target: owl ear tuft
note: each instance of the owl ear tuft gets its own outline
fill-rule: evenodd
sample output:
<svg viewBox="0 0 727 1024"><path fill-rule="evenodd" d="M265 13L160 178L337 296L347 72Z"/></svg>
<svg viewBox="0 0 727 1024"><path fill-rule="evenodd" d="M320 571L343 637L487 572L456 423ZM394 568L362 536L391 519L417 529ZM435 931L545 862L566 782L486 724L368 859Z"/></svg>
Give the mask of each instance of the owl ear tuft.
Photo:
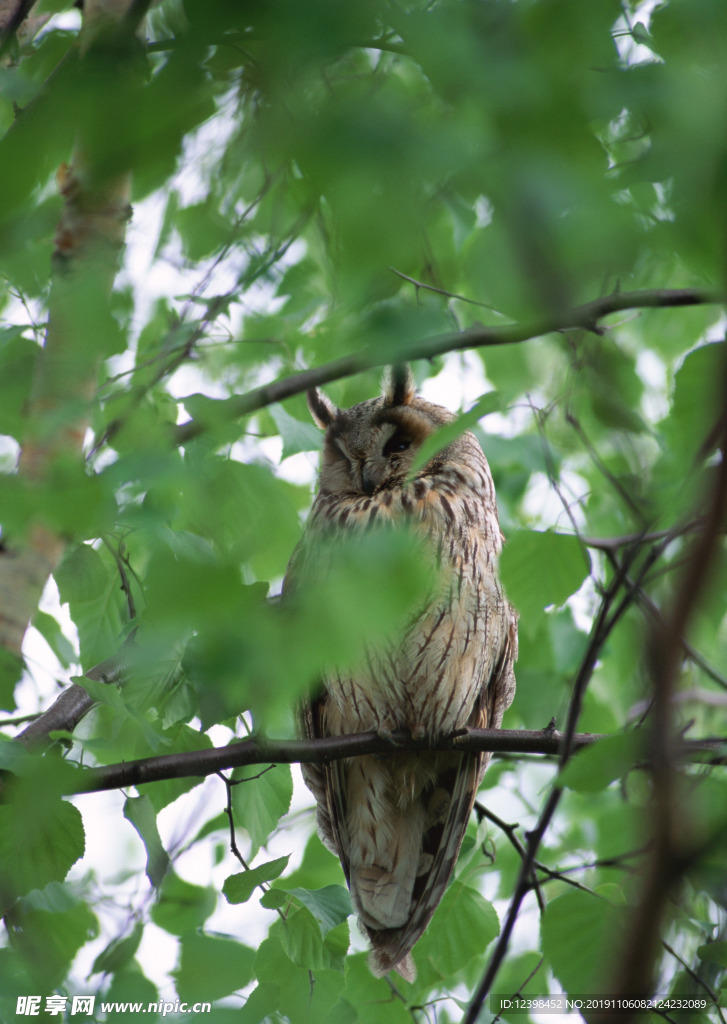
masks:
<svg viewBox="0 0 727 1024"><path fill-rule="evenodd" d="M326 430L339 414L339 410L324 393L317 388L314 388L307 391L307 400L309 409L316 424L322 429Z"/></svg>
<svg viewBox="0 0 727 1024"><path fill-rule="evenodd" d="M398 406L410 404L416 393L415 381L409 364L396 364L386 369L383 380L383 394L387 405Z"/></svg>

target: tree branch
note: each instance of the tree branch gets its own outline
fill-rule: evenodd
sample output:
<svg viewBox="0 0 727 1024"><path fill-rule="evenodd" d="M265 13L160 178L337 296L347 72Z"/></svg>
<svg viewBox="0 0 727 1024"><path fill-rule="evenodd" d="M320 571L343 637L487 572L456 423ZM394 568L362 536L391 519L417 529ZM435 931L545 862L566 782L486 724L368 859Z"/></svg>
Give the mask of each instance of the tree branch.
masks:
<svg viewBox="0 0 727 1024"><path fill-rule="evenodd" d="M0 19L0 58L4 57L23 22L29 13L35 1L36 0L19 0L9 16L4 4Z"/></svg>
<svg viewBox="0 0 727 1024"><path fill-rule="evenodd" d="M67 795L104 791L177 778L202 777L237 767L275 763L300 763L327 762L360 755L384 755L411 750L443 750L533 753L549 756L558 756L567 737L564 733L549 729L538 731L490 729L467 729L457 734L429 741L412 739L407 732L394 732L393 741L373 733L355 734L311 740L291 740L279 741L256 738L236 741L225 747L156 756L95 768L79 768L64 790ZM727 763L727 737L682 742L680 749L684 758L702 760L706 754L720 763ZM577 751L606 737L596 734L581 733L571 736L571 750Z"/></svg>
<svg viewBox="0 0 727 1024"><path fill-rule="evenodd" d="M419 359L430 359L451 351L521 343L551 333L574 329L582 329L603 333L598 321L610 314L628 309L659 308L720 304L727 302L727 296L720 291L688 288L684 289L650 289L604 296L587 303L527 324L513 324L495 328L476 325L466 330L408 342L398 346L395 353L380 345L371 345L319 367L309 369L227 400L220 401L219 407L225 409L223 418L239 418L317 386L389 364L393 356L403 362ZM177 444L184 444L203 433L212 423L207 417L198 417L178 426L173 434Z"/></svg>
<svg viewBox="0 0 727 1024"><path fill-rule="evenodd" d="M116 271L118 255L124 243L131 190L130 170L122 165L111 174L101 172L98 160L79 123L76 147L70 166L63 165L58 177L63 203L53 251L53 278L49 301L45 345L36 358L18 468L18 478L31 489L43 490L60 460L80 463L85 432L89 400L96 385L97 371L104 354L96 333L102 333ZM24 535L10 537L0 553L0 647L20 664L23 641L47 581L64 553L67 538L57 526L38 513L29 516ZM91 28L100 15L86 7L85 26ZM93 55L93 45L87 45L87 59ZM16 8L19 19L24 5Z"/></svg>
<svg viewBox="0 0 727 1024"><path fill-rule="evenodd" d="M672 698L683 657L683 644L691 621L714 568L715 556L727 518L727 364L725 360L718 392L722 412L719 442L721 460L715 468L709 495L700 494L698 507L706 509L703 529L695 537L668 610L654 625L649 645L650 667L654 688L650 742L654 789L652 812L652 853L645 872L642 894L627 930L613 989L613 995L623 996L650 991L659 944L661 926L666 904L674 887L687 869L700 854L688 809L678 797L674 779L676 753L672 722ZM624 1024L632 1015L619 1019Z"/></svg>
<svg viewBox="0 0 727 1024"><path fill-rule="evenodd" d="M461 1024L475 1024L506 954L522 902L531 887L531 879L538 849L559 804L563 791L558 785L553 785L534 829L529 833L525 855L522 859L514 893L499 937L481 980L471 999ZM588 645L575 678L568 710L567 725L560 750L560 766L564 766L577 748L575 728L587 686L592 676L601 650L615 624L623 613L633 595L628 592L611 614L611 610L623 582L627 567L617 572L603 596L600 609L592 628Z"/></svg>
<svg viewBox="0 0 727 1024"><path fill-rule="evenodd" d="M96 702L81 684L75 683L68 687L60 694L49 708L16 737L18 741L35 752L40 752L50 744L50 734L54 732L72 732L78 724L93 707ZM95 666L86 673L87 678L107 684L121 684L125 679L129 666L129 647L133 642L133 636L127 640L118 653Z"/></svg>

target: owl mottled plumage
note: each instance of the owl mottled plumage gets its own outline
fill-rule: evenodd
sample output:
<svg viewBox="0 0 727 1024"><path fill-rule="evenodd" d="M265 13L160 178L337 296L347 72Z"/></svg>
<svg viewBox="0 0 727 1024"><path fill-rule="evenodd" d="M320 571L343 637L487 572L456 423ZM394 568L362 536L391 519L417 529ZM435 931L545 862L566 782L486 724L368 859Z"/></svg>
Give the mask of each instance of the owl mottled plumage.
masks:
<svg viewBox="0 0 727 1024"><path fill-rule="evenodd" d="M338 531L362 531L374 523L409 523L432 544L442 571L433 586L432 599L398 639L366 652L365 669L333 671L302 712L304 733L311 738L376 730L383 734L402 728L419 737L445 735L461 727L498 727L515 691L513 664L517 649L516 615L505 598L495 570L502 542L491 475L483 451L472 433L466 431L409 479L413 459L423 440L454 417L449 411L416 396L409 371L398 367L386 378L383 396L340 411L318 390L309 393L309 405L316 422L326 430L318 490L304 539L285 580L305 583L308 540ZM450 752L400 752L381 757L365 756L332 763L303 765L303 775L317 802L317 823L322 840L341 860L359 920L372 945L371 968L379 976L394 968L411 980L415 972L410 952L440 901L454 867L488 755Z"/></svg>

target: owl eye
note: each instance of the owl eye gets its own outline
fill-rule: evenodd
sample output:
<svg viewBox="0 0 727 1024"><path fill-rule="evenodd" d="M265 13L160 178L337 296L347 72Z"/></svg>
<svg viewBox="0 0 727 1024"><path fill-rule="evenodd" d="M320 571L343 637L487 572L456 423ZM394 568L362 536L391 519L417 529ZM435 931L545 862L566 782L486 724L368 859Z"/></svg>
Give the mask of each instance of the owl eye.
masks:
<svg viewBox="0 0 727 1024"><path fill-rule="evenodd" d="M408 449L412 443L410 437L403 431L398 429L386 443L383 449L384 456L389 457L395 454L400 453Z"/></svg>

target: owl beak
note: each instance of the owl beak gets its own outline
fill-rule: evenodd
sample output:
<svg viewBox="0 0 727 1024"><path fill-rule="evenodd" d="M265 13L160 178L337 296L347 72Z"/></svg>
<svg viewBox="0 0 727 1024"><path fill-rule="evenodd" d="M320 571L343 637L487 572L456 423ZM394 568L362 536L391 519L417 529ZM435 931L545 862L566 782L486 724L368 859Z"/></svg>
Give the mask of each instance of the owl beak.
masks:
<svg viewBox="0 0 727 1024"><path fill-rule="evenodd" d="M377 484L375 478L375 474L373 473L364 465L362 468L361 473L362 486L366 495L371 496L375 492Z"/></svg>

